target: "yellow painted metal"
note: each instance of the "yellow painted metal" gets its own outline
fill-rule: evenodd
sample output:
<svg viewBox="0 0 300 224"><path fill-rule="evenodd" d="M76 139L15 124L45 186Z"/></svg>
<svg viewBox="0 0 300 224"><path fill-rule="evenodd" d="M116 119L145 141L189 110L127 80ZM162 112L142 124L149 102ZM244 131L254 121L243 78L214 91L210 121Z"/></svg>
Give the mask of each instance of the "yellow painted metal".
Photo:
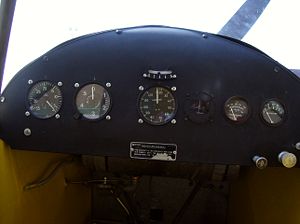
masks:
<svg viewBox="0 0 300 224"><path fill-rule="evenodd" d="M12 150L4 143L0 139L0 224L69 224L67 223L77 224L87 223L91 209L91 193L89 188L78 185L65 185L65 177L74 178L79 178L87 175L86 171L80 165L67 165L46 185L27 191L22 190L24 186L39 177L50 162L65 157L65 155L52 153L24 151L22 150ZM252 168L243 168L239 179L232 184L229 201L229 214L228 218L230 224L264 224L268 223L277 224L291 224L300 223L300 168L289 169L283 168L268 168L264 170L260 170Z"/></svg>
<svg viewBox="0 0 300 224"><path fill-rule="evenodd" d="M229 216L229 224L266 224L270 223L275 224L293 224L300 223L300 169L298 168L289 169L285 168L268 168L264 170L260 170L252 168L246 168L241 173L239 180L232 184L230 193Z"/></svg>
<svg viewBox="0 0 300 224"><path fill-rule="evenodd" d="M27 191L22 190L24 186L41 176L48 164L54 161L66 156L66 155L51 153L26 151L20 150L12 150L4 143L0 139L0 223L11 224L63 224L67 223L78 224L87 223L90 215L91 195L90 188L78 185L66 185L65 181L65 177L74 178L79 178L86 175L85 170L77 164L67 165L47 184L38 188Z"/></svg>

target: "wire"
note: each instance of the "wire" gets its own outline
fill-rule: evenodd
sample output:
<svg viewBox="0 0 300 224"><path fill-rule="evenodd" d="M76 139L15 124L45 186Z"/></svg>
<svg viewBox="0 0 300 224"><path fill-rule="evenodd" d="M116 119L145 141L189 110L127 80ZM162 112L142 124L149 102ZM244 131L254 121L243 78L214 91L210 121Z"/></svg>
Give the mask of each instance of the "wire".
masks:
<svg viewBox="0 0 300 224"><path fill-rule="evenodd" d="M35 182L33 182L24 186L23 188L25 191L34 189L42 186L48 183L54 177L55 177L58 172L65 164L74 162L74 158L73 156L69 156L59 161L58 162L56 166L53 169L47 176L43 177L41 177L41 179ZM44 170L48 170L49 169L49 165L48 167Z"/></svg>

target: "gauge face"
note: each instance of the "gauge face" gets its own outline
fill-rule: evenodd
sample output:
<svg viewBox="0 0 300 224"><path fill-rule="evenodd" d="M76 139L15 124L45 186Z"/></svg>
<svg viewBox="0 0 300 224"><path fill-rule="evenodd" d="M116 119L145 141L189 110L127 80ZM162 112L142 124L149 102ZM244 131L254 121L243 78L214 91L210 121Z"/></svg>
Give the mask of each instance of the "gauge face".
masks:
<svg viewBox="0 0 300 224"><path fill-rule="evenodd" d="M168 122L172 119L174 118L176 111L176 104L175 99L173 95L167 88L161 87L152 87L144 92L141 97L139 103L139 109L144 120L151 124L156 125L160 125L164 124Z"/></svg>
<svg viewBox="0 0 300 224"><path fill-rule="evenodd" d="M89 84L82 87L77 94L76 99L76 106L80 114L87 119L92 120L94 120L102 118L106 115L110 108L111 103L111 99L109 94L105 88L98 84Z"/></svg>
<svg viewBox="0 0 300 224"><path fill-rule="evenodd" d="M283 120L285 115L285 111L283 105L280 103L274 100L270 100L265 103L262 110L262 117L265 122L270 125L279 125Z"/></svg>
<svg viewBox="0 0 300 224"><path fill-rule="evenodd" d="M52 117L60 110L62 103L62 95L61 91L58 86L57 87L54 83L47 81L43 81L36 83L30 90L28 96L29 106L30 104L29 108L32 114L36 117L42 119L46 119Z"/></svg>
<svg viewBox="0 0 300 224"><path fill-rule="evenodd" d="M247 120L249 115L249 107L247 101L240 97L232 97L226 101L224 108L225 110L225 114L228 119L234 122L239 123L243 122Z"/></svg>
<svg viewBox="0 0 300 224"><path fill-rule="evenodd" d="M190 95L187 99L185 103L185 115L186 113L188 119L196 123L204 123L208 121L212 121L212 117L215 109L212 97L206 93L202 92L200 93L195 93Z"/></svg>

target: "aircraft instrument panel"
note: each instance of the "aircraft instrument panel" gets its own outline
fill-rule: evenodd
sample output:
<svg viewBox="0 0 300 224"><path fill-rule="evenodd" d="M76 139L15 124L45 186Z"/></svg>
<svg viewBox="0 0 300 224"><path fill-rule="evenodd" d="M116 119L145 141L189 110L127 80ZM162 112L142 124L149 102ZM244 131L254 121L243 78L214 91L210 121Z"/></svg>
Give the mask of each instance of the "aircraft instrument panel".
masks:
<svg viewBox="0 0 300 224"><path fill-rule="evenodd" d="M253 160L257 166L265 166L267 161L270 166L297 166L297 159L300 154L300 101L298 97L300 93L300 80L295 74L259 50L243 42L223 36L183 29L158 26L148 26L120 29L87 35L70 40L54 48L20 70L6 88L1 96L0 103L0 137L15 149L21 149L79 154L123 157L138 159L223 164L253 165Z"/></svg>

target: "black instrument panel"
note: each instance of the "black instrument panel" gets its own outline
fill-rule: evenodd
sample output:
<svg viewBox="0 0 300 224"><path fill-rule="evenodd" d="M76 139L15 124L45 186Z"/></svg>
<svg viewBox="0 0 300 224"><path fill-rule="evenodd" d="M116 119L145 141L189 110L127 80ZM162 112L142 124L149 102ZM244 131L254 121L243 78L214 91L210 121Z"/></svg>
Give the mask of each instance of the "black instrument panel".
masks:
<svg viewBox="0 0 300 224"><path fill-rule="evenodd" d="M189 30L168 27L150 26L109 31L80 37L62 44L48 52L25 67L18 73L3 92L0 105L0 137L14 148L43 151L110 156L130 157L134 159L153 159L173 161L250 165L253 157L258 155L266 157L272 166L279 166L278 156L283 150L300 155L295 146L300 140L300 135L297 131L300 124L300 101L296 98L300 90L299 78L290 71L260 51L244 43L220 36Z"/></svg>

